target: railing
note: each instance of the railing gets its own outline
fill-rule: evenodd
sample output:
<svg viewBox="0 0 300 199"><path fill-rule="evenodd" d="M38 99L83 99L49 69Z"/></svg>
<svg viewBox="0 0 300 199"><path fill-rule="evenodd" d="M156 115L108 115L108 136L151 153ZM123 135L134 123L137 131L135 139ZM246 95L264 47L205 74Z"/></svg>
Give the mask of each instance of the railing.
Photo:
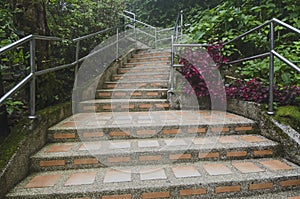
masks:
<svg viewBox="0 0 300 199"><path fill-rule="evenodd" d="M119 56L119 30L124 26L129 26L133 24L125 24L122 26L118 26L94 33L77 38L71 41L76 42L76 50L75 61L71 63L58 66L38 71L36 64L36 58L35 54L36 50L36 40L53 41L62 40L61 38L46 36L30 35L0 49L0 55L1 55L22 45L30 42L30 73L24 78L15 86L6 93L0 98L0 106L10 97L16 92L20 90L23 86L30 82L30 98L29 102L30 112L29 118L32 119L36 118L36 78L39 76L60 70L72 67L75 67L75 82L76 80L77 74L80 63L102 50L103 49L99 49L85 56L80 58L79 55L80 48L80 44L83 40L91 38L101 34L106 33L109 31L116 31L117 38L115 42L108 45L116 45L116 60ZM132 35L127 35L128 37Z"/></svg>
<svg viewBox="0 0 300 199"><path fill-rule="evenodd" d="M269 99L268 114L273 115L274 111L273 103L274 101L273 97L274 83L274 57L276 57L282 61L293 69L300 73L300 68L291 61L286 58L274 50L275 46L274 33L275 35L274 25L277 24L290 30L300 35L300 30L290 25L279 20L275 18L266 22L261 25L254 28L223 44L225 46L252 33L265 27L270 25L270 51L268 52L237 60L231 61L224 64L228 65L256 59L261 58L270 57L269 78ZM208 47L213 45L211 44L179 44L175 43L174 33L172 36L172 49L171 72L171 82L170 91L172 92L174 89L174 69L177 67L182 67L183 65L174 64L174 56L176 51L176 47Z"/></svg>
<svg viewBox="0 0 300 199"><path fill-rule="evenodd" d="M256 59L261 58L270 57L269 78L269 99L268 114L273 115L274 113L274 109L273 105L274 99L273 95L274 87L274 57L276 57L282 61L293 69L300 73L300 68L297 66L292 62L274 50L275 48L275 43L274 36L275 32L274 25L277 24L300 35L300 30L290 25L275 18L271 20L266 22L259 26L248 31L229 41L224 43L223 46L227 45L250 34L267 26L270 26L270 51L262 54L256 55L238 60L233 61L225 63L228 65Z"/></svg>

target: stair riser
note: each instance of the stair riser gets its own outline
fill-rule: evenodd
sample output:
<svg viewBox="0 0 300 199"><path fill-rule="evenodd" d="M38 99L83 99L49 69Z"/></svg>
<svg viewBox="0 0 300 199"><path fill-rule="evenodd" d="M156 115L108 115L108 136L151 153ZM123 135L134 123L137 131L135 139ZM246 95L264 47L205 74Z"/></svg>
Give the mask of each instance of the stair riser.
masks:
<svg viewBox="0 0 300 199"><path fill-rule="evenodd" d="M98 98L105 99L163 99L167 97L167 91L154 91L156 90L150 91L138 91L140 90L134 91L109 91L101 90L103 91L98 91L96 95Z"/></svg>
<svg viewBox="0 0 300 199"><path fill-rule="evenodd" d="M122 81L134 81L151 80L168 80L169 78L169 74L161 74L149 75L151 74L147 75L148 74L140 75L135 75L131 74L129 75L116 75L112 77L112 81L117 81L121 80Z"/></svg>
<svg viewBox="0 0 300 199"><path fill-rule="evenodd" d="M154 58L150 57L146 58L134 58L129 60L129 63L133 63L144 62L148 62L163 61L170 61L170 57L159 57L155 58L154 56Z"/></svg>
<svg viewBox="0 0 300 199"><path fill-rule="evenodd" d="M101 167L124 166L145 165L155 165L159 164L180 163L189 162L204 161L211 160L209 161L226 160L234 160L256 158L266 158L275 157L277 152L275 146L268 146L270 147L258 148L254 147L250 148L238 148L220 149L216 149L212 151L204 151L196 149L178 150L174 150L170 152L140 152L122 153L111 155L102 155L94 156L90 155L75 157L68 157L48 159L33 159L31 166L32 171L41 171L73 169L98 168Z"/></svg>
<svg viewBox="0 0 300 199"><path fill-rule="evenodd" d="M236 135L254 132L256 131L251 124L243 126L238 126L235 124L227 125L222 128L204 125L195 126L189 125L181 125L179 128L178 125L171 126L167 124L164 126L149 127L145 126L133 126L137 124L129 124L133 128L119 127L108 127L99 129L95 128L88 130L77 130L73 128L78 126L75 122L72 129L67 129L54 131L54 130L49 131L48 136L48 140L51 142L68 142L81 141L81 138L87 141L114 140L124 139L149 138L163 138L186 137L202 137L222 135ZM78 132L80 135L79 137Z"/></svg>
<svg viewBox="0 0 300 199"><path fill-rule="evenodd" d="M141 88L168 88L169 86L167 81L163 82L159 82L155 83L148 82L150 83L129 83L123 82L109 83L105 83L103 87L103 88L108 89L112 89L117 88L124 89L128 88L126 89L134 88L132 89Z"/></svg>
<svg viewBox="0 0 300 199"><path fill-rule="evenodd" d="M122 103L118 103L114 104L108 103L104 103L98 104L100 103L92 104L83 104L79 105L79 111L82 112L86 113L93 112L129 112L127 111L131 112L150 111L148 110L154 111L158 111L169 110L170 106L168 102L163 103L159 102L142 102L138 103L132 102L126 102Z"/></svg>
<svg viewBox="0 0 300 199"><path fill-rule="evenodd" d="M169 67L162 67L152 68L143 67L143 68L138 69L140 68L135 69L137 68L132 69L128 68L119 68L118 71L119 74L132 73L145 73L149 72L151 73L160 72L167 73L171 70L170 69Z"/></svg>

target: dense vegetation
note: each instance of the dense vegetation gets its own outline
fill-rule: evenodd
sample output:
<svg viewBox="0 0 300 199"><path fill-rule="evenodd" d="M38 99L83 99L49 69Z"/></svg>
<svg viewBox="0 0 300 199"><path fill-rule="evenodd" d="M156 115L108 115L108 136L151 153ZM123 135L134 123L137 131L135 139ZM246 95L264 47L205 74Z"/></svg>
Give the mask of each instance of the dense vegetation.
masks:
<svg viewBox="0 0 300 199"><path fill-rule="evenodd" d="M201 10L197 14L190 17L192 23L190 27L186 32L189 37L189 42L202 43L211 43L220 45L253 28L273 18L277 18L295 27L300 27L300 21L299 17L300 7L300 2L288 0L281 1L265 0L261 1L249 0L246 1L236 0L224 1L210 9ZM239 80L235 82L228 82L232 86L226 90L229 97L265 103L268 98L268 86L269 58L249 61L233 66L229 66L229 74ZM299 104L300 88L300 75L279 60L275 58L275 101L282 105L289 104ZM222 48L223 55L230 60L234 60L263 53L268 52L270 47L270 33L269 26L250 35ZM299 35L295 34L280 26L276 26L275 40L275 50L295 63L300 63L300 46ZM194 82L195 86L198 83Z"/></svg>

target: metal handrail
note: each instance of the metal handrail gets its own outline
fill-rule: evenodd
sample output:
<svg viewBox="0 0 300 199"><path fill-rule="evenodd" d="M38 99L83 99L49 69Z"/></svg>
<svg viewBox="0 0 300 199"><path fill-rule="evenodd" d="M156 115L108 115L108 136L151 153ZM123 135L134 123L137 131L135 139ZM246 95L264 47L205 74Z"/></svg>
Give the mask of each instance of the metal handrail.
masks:
<svg viewBox="0 0 300 199"><path fill-rule="evenodd" d="M268 110L268 114L273 115L274 113L274 109L273 105L274 99L274 77L275 73L274 68L274 57L276 57L282 61L293 69L300 73L300 68L291 61L286 58L282 55L275 51L275 43L274 34L275 32L274 27L275 23L292 31L300 35L300 30L282 21L275 18L272 19L244 33L229 41L224 43L223 46L227 45L252 33L265 27L270 26L270 51L266 53L245 58L238 60L225 63L226 65L230 64L234 64L242 62L265 57L270 57L269 78L269 99Z"/></svg>
<svg viewBox="0 0 300 199"><path fill-rule="evenodd" d="M77 81L76 79L80 63L104 49L112 45L116 45L116 60L119 56L119 40L120 42L119 33L119 29L125 27L129 27L133 29L135 35L137 30L136 24L140 24L154 30L154 34L153 35L138 29L142 33L152 37L155 39L155 48L157 41L157 28L143 22L136 20L136 14L128 11L123 12L134 16L132 18L123 14L119 14L125 17L130 19L129 23L118 25L114 27L99 31L85 35L71 40L71 42L75 42L76 46L75 61L71 63L58 66L38 71L36 70L35 57L36 40L62 40L62 38L47 36L33 35L29 35L19 40L0 49L0 55L1 55L22 45L29 42L30 44L30 74L23 79L15 86L4 95L0 99L0 104L2 104L13 94L22 88L26 84L30 82L30 114L29 118L34 120L36 109L35 111L36 85L36 78L42 75L46 74L71 67L75 67L75 82ZM79 58L80 45L82 41L110 31L116 30L117 36L116 41L83 57ZM133 34L130 34L125 37L131 36Z"/></svg>
<svg viewBox="0 0 300 199"><path fill-rule="evenodd" d="M293 69L300 73L300 68L294 63L278 53L274 49L275 44L274 35L274 27L275 23L292 31L300 35L300 30L290 25L275 18L274 18L244 33L227 42L223 43L223 47L254 32L263 28L270 25L270 51L268 52L252 56L241 59L228 62L222 64L229 65L239 63L260 58L270 57L269 78L269 101L268 114L273 115L274 113L273 101L274 79L274 57L276 57L282 61ZM171 84L170 91L173 91L174 87L174 67L181 66L174 64L174 53L176 47L203 47L214 46L211 44L175 44L174 36L177 29L176 27L178 22L177 20L174 30L174 34L172 37L172 50L171 73Z"/></svg>

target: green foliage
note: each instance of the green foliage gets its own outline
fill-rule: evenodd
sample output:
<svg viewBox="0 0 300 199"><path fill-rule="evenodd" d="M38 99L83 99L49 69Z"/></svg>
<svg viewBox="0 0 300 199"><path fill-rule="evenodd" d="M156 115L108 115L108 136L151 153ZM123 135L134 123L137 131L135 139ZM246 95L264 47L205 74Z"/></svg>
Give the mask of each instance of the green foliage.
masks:
<svg viewBox="0 0 300 199"><path fill-rule="evenodd" d="M138 17L138 20L140 20L157 27L170 27L174 26L176 18L179 12L183 10L185 16L191 16L198 11L207 8L214 6L219 1L215 0L170 0L127 0L127 8L128 10L136 13Z"/></svg>
<svg viewBox="0 0 300 199"><path fill-rule="evenodd" d="M300 2L288 0L283 1L275 0L261 0L263 1L249 0L244 1L238 0L224 1L215 7L204 11L199 11L196 15L191 18L192 25L187 31L192 42L206 43L216 42L220 41L225 42L229 41L241 34L273 18L277 18L287 23L296 27L300 27L300 21L299 17L300 7ZM223 50L223 54L233 60L268 52L270 48L269 34L270 35L269 26L251 34L230 44L225 46ZM275 43L276 51L295 63L299 63L299 58L300 54L299 37L295 34L279 26L275 26ZM249 80L253 78L257 78L261 81L268 82L269 59L245 62L234 70L239 78ZM288 66L279 60L275 58L275 83L281 87L292 84L299 85L300 76Z"/></svg>

